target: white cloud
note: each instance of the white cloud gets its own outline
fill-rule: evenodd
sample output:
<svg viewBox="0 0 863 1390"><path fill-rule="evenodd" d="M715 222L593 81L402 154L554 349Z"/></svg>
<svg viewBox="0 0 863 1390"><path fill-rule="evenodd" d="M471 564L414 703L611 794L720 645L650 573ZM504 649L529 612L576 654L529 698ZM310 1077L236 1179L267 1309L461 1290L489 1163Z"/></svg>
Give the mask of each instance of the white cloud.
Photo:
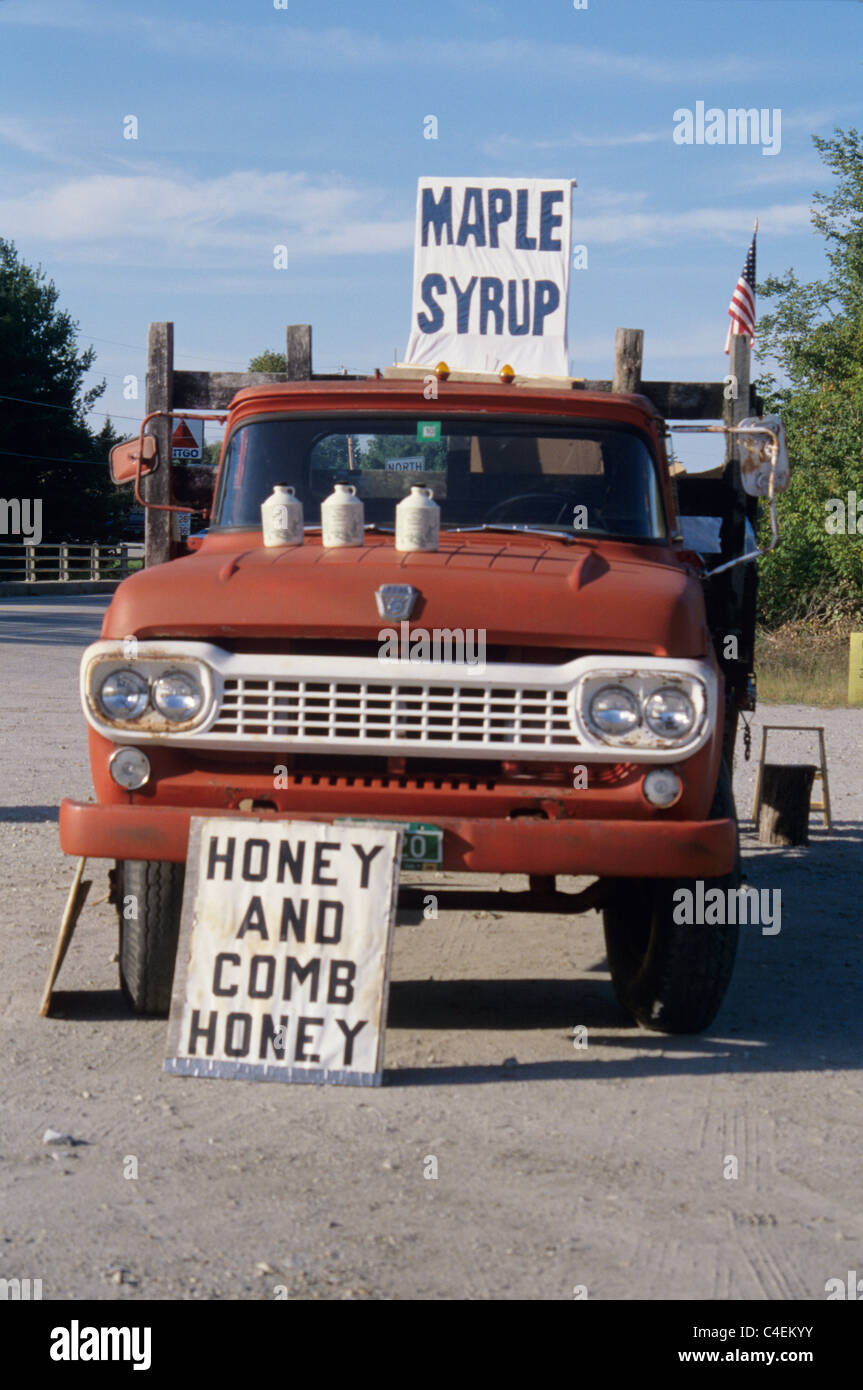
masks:
<svg viewBox="0 0 863 1390"><path fill-rule="evenodd" d="M606 186L593 184L578 191L579 199L584 203L604 208L611 208L624 206L643 205L648 197L648 191L629 188L616 189Z"/></svg>
<svg viewBox="0 0 863 1390"><path fill-rule="evenodd" d="M705 239L733 242L751 235L755 213L749 209L731 209L724 205L658 213L644 212L624 212L616 214L579 217L578 224L579 238L590 247L595 244L658 244L691 240L696 236ZM810 209L807 203L773 204L759 212L759 231L762 236L782 237L794 234L810 227Z"/></svg>
<svg viewBox="0 0 863 1390"><path fill-rule="evenodd" d="M56 163L67 163L66 157L59 153L57 140L55 134L50 135L19 117L0 115L0 144Z"/></svg>
<svg viewBox="0 0 863 1390"><path fill-rule="evenodd" d="M788 160L783 157L764 161L750 166L741 172L735 181L734 186L739 189L749 189L765 187L804 185L812 189L828 185L831 178L830 172L817 157L806 157Z"/></svg>
<svg viewBox="0 0 863 1390"><path fill-rule="evenodd" d="M266 20L241 25L173 19L167 26L158 18L67 0L10 0L0 8L0 24L98 33L102 37L112 34L139 48L175 54L183 51L196 58L215 58L288 70L337 71L400 70L431 74L444 68L473 74L482 70L532 72L537 78L612 77L649 84L676 83L725 79L739 81L764 75L773 64L736 55L670 58L636 51L632 55L576 43L547 43L513 36L485 39L435 38L423 24L411 38L386 37L356 28L338 27L315 30L292 24L289 14L269 11Z"/></svg>
<svg viewBox="0 0 863 1390"><path fill-rule="evenodd" d="M413 242L412 196L409 217L389 216L378 209L393 207L393 197L375 189L357 186L342 176L238 170L213 178L200 178L152 167L140 173L106 173L68 178L0 199L0 224L11 239L50 246L57 256L78 262L217 268L247 276L270 270L274 245L287 245L290 265L316 258L410 252ZM656 211L645 208L646 192L596 189L582 198L577 224L578 240L593 248L604 245L655 245L695 240L739 243L750 233L755 210L764 236L783 237L810 228L810 210L807 202L775 203L765 208L716 206Z"/></svg>
<svg viewBox="0 0 863 1390"><path fill-rule="evenodd" d="M100 174L66 180L17 196L0 198L0 222L8 236L67 247L77 260L89 258L134 264L143 252L150 261L155 251L165 264L229 265L242 256L245 268L272 265L272 246L285 243L291 256L370 254L410 249L413 236L413 219L375 218L372 210L384 201L374 190L356 188L343 178L241 170L211 179L151 171L140 175Z"/></svg>
<svg viewBox="0 0 863 1390"><path fill-rule="evenodd" d="M790 111L786 105L782 107L782 120L783 128L804 129L814 133L819 133L818 128L825 125L830 125L847 115L859 117L860 108L859 104L804 111Z"/></svg>
<svg viewBox="0 0 863 1390"><path fill-rule="evenodd" d="M538 139L523 138L504 134L485 142L482 148L485 153L495 156L556 150L604 148L639 145L669 141L669 131L642 131L625 134L586 134L579 132L565 132L558 136Z"/></svg>
<svg viewBox="0 0 863 1390"><path fill-rule="evenodd" d="M628 135L584 135L579 131L571 131L559 135L536 140L524 139L517 135L498 135L481 146L482 152L496 158L504 158L521 154L536 154L551 150L592 150L615 149L619 146L636 145L656 145L662 140L668 142L668 131L633 131Z"/></svg>

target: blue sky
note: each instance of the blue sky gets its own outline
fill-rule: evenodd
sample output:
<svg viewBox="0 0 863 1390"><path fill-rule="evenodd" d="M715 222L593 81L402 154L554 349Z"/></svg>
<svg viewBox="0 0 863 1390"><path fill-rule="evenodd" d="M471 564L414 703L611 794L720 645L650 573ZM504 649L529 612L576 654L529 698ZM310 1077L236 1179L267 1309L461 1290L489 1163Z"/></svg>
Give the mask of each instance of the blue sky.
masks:
<svg viewBox="0 0 863 1390"><path fill-rule="evenodd" d="M646 378L717 379L723 375L727 304L759 215L758 277L794 266L804 279L823 272L822 244L808 222L811 193L831 185L810 136L861 124L863 3L845 0L593 0L577 11L570 0L537 0L531 5L480 0L387 3L382 0L290 0L285 10L268 0L134 0L0 0L0 232L53 278L109 384L103 406L120 423L143 415L143 403L122 399L123 376L144 371L147 323L173 319L178 366L243 370L263 347L282 348L287 322L313 323L315 370L367 371L404 353L409 328L416 179L429 174L575 178L573 239L588 246L588 268L572 275L569 322L571 372L608 377L616 325L644 328ZM781 150L771 157L759 146L677 145L672 114L699 101L711 106L781 109ZM288 270L273 269L273 246L288 246ZM122 138L127 115L138 117L138 140ZM428 114L438 118L438 140L422 136Z"/></svg>

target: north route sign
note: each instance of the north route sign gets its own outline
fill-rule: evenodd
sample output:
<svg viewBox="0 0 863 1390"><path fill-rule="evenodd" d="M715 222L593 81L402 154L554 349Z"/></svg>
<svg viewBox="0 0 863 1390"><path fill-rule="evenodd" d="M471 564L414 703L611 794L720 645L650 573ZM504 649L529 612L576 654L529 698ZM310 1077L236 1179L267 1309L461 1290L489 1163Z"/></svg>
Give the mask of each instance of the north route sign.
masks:
<svg viewBox="0 0 863 1390"><path fill-rule="evenodd" d="M383 1046L402 830L394 826L194 817L191 824L182 916L164 1070L173 1074L252 1080L381 1085Z"/></svg>
<svg viewBox="0 0 863 1390"><path fill-rule="evenodd" d="M567 318L571 232L571 180L476 178L421 178L417 189L412 320L404 364L434 366L444 360L451 370L498 373L508 363L519 374L568 376Z"/></svg>

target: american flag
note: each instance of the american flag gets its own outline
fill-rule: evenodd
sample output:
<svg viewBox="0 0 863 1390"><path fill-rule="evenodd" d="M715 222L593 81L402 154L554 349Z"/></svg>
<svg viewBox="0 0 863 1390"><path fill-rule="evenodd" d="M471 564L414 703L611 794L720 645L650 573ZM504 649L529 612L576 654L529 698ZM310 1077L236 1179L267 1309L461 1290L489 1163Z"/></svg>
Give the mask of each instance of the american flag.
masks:
<svg viewBox="0 0 863 1390"><path fill-rule="evenodd" d="M728 310L731 319L726 340L725 350L726 354L730 352L730 342L732 335L745 334L749 336L751 344L755 337L755 322L756 318L755 295L756 252L757 223L743 269L735 287Z"/></svg>

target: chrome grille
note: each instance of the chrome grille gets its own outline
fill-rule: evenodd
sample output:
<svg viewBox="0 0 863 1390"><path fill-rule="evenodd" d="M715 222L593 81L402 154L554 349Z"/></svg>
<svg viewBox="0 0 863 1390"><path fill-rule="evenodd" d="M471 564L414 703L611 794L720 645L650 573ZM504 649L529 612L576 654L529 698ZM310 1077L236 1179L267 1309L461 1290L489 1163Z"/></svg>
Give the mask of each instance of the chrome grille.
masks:
<svg viewBox="0 0 863 1390"><path fill-rule="evenodd" d="M465 760L603 763L624 759L645 763L678 762L690 757L710 739L717 716L717 675L708 663L694 659L607 654L575 657L564 663L422 661L353 655L223 650L214 644L184 640L140 643L137 660L155 669L179 661L197 663L210 700L198 723L164 731L107 719L96 704L94 691L107 670L130 663L123 643L103 640L86 649L81 668L81 701L90 726L115 743L133 741L205 751L295 753L418 759ZM689 739L671 745L642 726L616 743L602 739L592 727L587 713L592 693L603 685L620 682L638 696L660 685L682 682L696 703L700 721Z"/></svg>
<svg viewBox="0 0 863 1390"><path fill-rule="evenodd" d="M570 689L504 685L482 682L443 684L372 680L276 679L227 678L224 682L220 709L209 733L228 737L282 740L349 742L353 747L373 744L414 745L428 747L499 748L503 754L525 748L564 753L579 745L571 710Z"/></svg>

